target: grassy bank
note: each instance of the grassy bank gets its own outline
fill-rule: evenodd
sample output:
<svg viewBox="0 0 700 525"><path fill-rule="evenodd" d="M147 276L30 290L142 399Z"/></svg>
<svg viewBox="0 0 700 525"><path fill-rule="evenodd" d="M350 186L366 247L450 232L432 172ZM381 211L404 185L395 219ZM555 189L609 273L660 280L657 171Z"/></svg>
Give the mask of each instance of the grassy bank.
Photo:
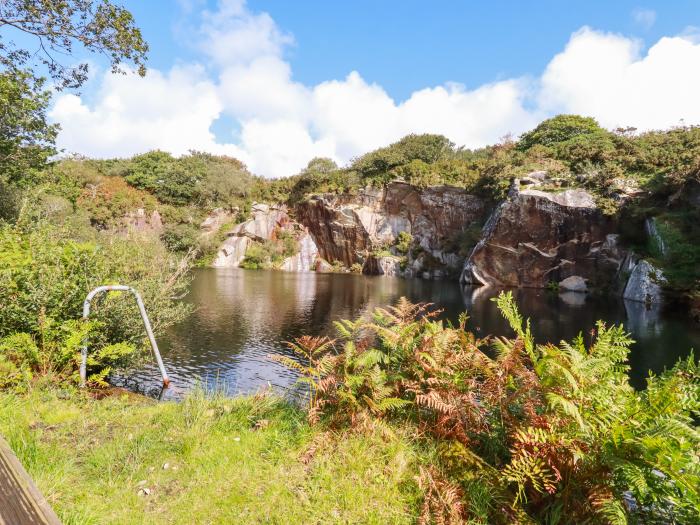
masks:
<svg viewBox="0 0 700 525"><path fill-rule="evenodd" d="M230 399L193 396L182 403L159 403L134 395L118 392L99 401L76 392L36 389L24 395L0 394L0 430L65 524L246 523L414 523L420 497L414 479L417 469L418 453L408 440L398 435L384 436L377 433L353 433L338 441L307 424L305 414L281 400L266 396Z"/></svg>

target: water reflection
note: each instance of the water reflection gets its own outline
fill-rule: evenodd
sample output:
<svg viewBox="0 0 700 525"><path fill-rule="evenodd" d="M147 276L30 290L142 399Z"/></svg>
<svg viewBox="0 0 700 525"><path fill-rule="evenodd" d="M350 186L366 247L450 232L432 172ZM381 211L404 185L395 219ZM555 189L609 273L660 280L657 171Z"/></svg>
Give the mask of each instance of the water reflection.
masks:
<svg viewBox="0 0 700 525"><path fill-rule="evenodd" d="M431 302L443 310L442 316L454 321L465 308L470 316L468 327L482 336L489 334L510 335L509 328L491 300L499 291L480 287L460 288L456 283L398 279L339 274L265 272L234 269L198 269L187 300L195 306L195 311L187 320L158 339L173 386L165 392L165 397L178 397L197 384L224 389L230 394L255 391L269 385L284 391L293 388L296 378L288 369L268 359L270 353L289 353L284 343L304 334L317 335L333 333L333 321L370 313L375 307L390 304L403 295L415 302ZM610 323L623 323L636 340L630 360L632 382L639 387L643 386L648 370L659 371L672 364L700 342L700 329L682 316L647 309L640 303L625 303L614 298L594 298L572 293L556 295L545 290L513 290L522 314L532 319L532 330L539 342L571 339L581 332L588 334L598 318ZM115 380L120 383L150 394L158 394L159 376L154 364L147 364Z"/></svg>

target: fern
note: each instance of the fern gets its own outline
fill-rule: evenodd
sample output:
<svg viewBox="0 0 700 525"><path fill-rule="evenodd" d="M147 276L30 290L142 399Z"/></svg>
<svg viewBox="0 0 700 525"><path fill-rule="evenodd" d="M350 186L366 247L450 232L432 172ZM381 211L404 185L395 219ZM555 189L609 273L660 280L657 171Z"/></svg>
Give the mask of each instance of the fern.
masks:
<svg viewBox="0 0 700 525"><path fill-rule="evenodd" d="M521 316L510 292L500 294L496 301L515 336L478 338L465 331L465 315L457 327L438 321L428 305L415 305L403 298L394 306L375 310L371 320L341 321L335 324L343 346L328 338L302 338L289 345L298 357L278 356L275 360L301 373L301 380L310 386L309 421L352 431L391 433L396 423L415 432L417 438L433 444L439 450L428 466L421 466L418 483L423 495L420 523L624 523L634 521L691 523L700 513L700 434L696 425L700 410L700 372L693 356L658 376L649 376L645 392L635 392L629 384L627 358L632 341L623 328L597 323L588 346L581 334L568 343L535 345L529 322ZM625 497L635 502L627 510Z"/></svg>

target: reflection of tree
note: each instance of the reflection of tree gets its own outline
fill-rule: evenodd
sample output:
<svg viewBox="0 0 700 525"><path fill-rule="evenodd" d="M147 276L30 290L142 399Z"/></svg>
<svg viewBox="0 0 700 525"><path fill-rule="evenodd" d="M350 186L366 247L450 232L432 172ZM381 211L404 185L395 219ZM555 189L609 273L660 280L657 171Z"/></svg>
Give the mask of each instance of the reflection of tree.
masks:
<svg viewBox="0 0 700 525"><path fill-rule="evenodd" d="M402 295L415 302L429 302L444 310L441 317L454 321L465 308L470 316L468 327L482 337L489 334L510 335L507 324L491 300L499 290L483 287L461 289L455 283L339 274L292 273L230 269L197 271L188 299L197 309L186 322L172 330L164 340L166 362L171 363L172 375L182 374L181 386L191 385L197 375L209 375L213 381L219 373L223 382L230 382L230 392L254 390L269 383L285 389L292 387L295 377L286 369L266 359L269 353L291 354L283 343L302 335L335 335L333 321L368 315L377 307L395 303ZM570 340L581 331L588 340L596 320L603 319L609 324L623 322L639 342L633 346L631 357L633 383L639 387L649 368L660 370L688 350L691 340L700 341L700 334L688 329L687 323L671 324L667 317L656 319L649 331L649 319L630 310L626 312L621 302L614 299L586 297L585 301L570 301L544 290L520 289L513 292L523 315L531 319L533 331L538 342ZM157 371L144 372L141 377L157 379Z"/></svg>

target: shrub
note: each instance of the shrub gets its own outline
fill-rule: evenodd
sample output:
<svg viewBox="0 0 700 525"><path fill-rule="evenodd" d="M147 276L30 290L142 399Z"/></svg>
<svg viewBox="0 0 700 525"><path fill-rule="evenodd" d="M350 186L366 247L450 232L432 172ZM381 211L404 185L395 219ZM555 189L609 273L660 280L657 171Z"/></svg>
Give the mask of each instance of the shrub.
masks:
<svg viewBox="0 0 700 525"><path fill-rule="evenodd" d="M429 439L439 451L431 466L423 469L419 482L425 494L421 523L534 523L628 523L628 519L649 523L691 523L700 513L700 437L693 425L700 409L700 371L692 356L658 377L650 376L646 391L636 393L628 382L626 361L632 341L622 328L597 324L588 348L581 335L570 343L536 345L528 323L521 318L510 293L500 293L498 306L516 336L479 339L464 330L466 315L455 328L438 320L426 305L414 305L403 299L394 307L376 310L372 319L337 322L339 339L302 337L290 346L303 362L281 356L272 358L299 371L309 387L309 420L336 428L349 427L358 429L395 423L413 425L417 438Z"/></svg>
<svg viewBox="0 0 700 525"><path fill-rule="evenodd" d="M409 251L413 243L413 238L411 234L402 230L398 235L395 243L395 247L397 252L402 255L406 255Z"/></svg>
<svg viewBox="0 0 700 525"><path fill-rule="evenodd" d="M533 130L523 134L518 142L518 150L526 150L536 145L547 146L553 146L585 135L594 136L609 133L600 126L595 119L588 117L583 117L576 115L559 115L542 122Z"/></svg>
<svg viewBox="0 0 700 525"><path fill-rule="evenodd" d="M144 339L142 322L131 298L119 293L109 293L96 302L94 310L94 323L81 323L82 306L87 293L98 285L117 283L131 285L142 294L154 328L157 332L183 318L189 308L176 300L184 293L187 283L184 276L188 264L171 257L160 244L151 240L98 236L93 241L79 242L66 237L66 232L56 227L40 226L28 231L18 227L4 226L0 228L0 311L0 335L5 365L10 361L17 369L46 373L52 371L64 378L75 377L78 342L89 333L91 342L91 372L98 379L103 378L109 366L122 364L132 353L132 345L139 345ZM38 364L24 354L18 353L17 340L27 341L32 340L42 357ZM123 342L129 346L112 346Z"/></svg>
<svg viewBox="0 0 700 525"><path fill-rule="evenodd" d="M298 244L293 231L277 229L274 239L261 242L255 242L250 243L246 251L245 257L240 266L246 269L266 269L277 268L282 264L285 259L294 255L298 252Z"/></svg>
<svg viewBox="0 0 700 525"><path fill-rule="evenodd" d="M170 251L178 253L186 253L198 249L199 245L200 229L196 226L189 223L180 223L178 224L166 224L161 235L161 239L165 245Z"/></svg>
<svg viewBox="0 0 700 525"><path fill-rule="evenodd" d="M157 207L157 200L149 194L128 185L121 177L103 177L84 188L77 200L78 206L89 214L91 222L96 226L102 228L119 227L124 218L138 209L143 209L149 213Z"/></svg>

